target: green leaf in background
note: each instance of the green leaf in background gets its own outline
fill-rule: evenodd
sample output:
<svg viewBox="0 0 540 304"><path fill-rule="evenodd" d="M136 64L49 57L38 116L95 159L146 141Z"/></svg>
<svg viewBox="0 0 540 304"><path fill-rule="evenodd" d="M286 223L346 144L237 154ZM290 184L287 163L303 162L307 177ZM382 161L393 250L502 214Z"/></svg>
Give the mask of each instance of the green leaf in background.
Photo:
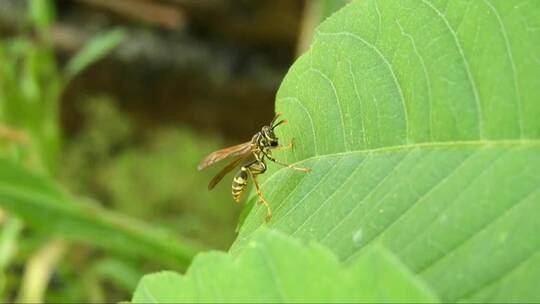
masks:
<svg viewBox="0 0 540 304"><path fill-rule="evenodd" d="M238 256L233 257L225 253L215 252L204 253L196 257L185 276L170 272L164 272L145 276L140 282L133 298L133 303L169 303L188 302L192 303L257 302L275 303L310 302L435 302L436 298L396 259L382 248L373 248L353 261L347 267L341 264L335 255L317 244L302 246L299 242L276 232L264 230L258 232L245 249Z"/></svg>
<svg viewBox="0 0 540 304"><path fill-rule="evenodd" d="M29 5L28 10L30 20L35 28L41 31L48 30L53 23L55 19L55 14L54 5L52 0L30 0L25 2Z"/></svg>
<svg viewBox="0 0 540 304"><path fill-rule="evenodd" d="M163 230L146 225L131 218L102 209L96 205L85 202L76 201L47 179L32 174L11 162L0 159L0 206L11 213L15 214L28 224L42 230L74 240L89 243L98 247L108 249L127 256L141 257L158 262L173 268L183 269L187 266L193 256L202 248L187 240L182 239Z"/></svg>
<svg viewBox="0 0 540 304"><path fill-rule="evenodd" d="M478 0L464 1L412 0L386 1L364 0L354 2L332 16L320 26L310 51L295 63L282 84L277 97L276 112L282 112L291 123L278 129L279 136L285 143L293 137L296 145L292 151L275 154L279 158L313 168L309 175L283 169L265 174L262 189L273 208L274 216L268 226L303 240L316 240L327 246L344 261L352 261L369 245L381 242L431 287L444 302L475 301L479 302L540 301L540 233L540 94L540 1ZM264 223L265 208L256 204L242 227L233 251L249 246L254 231Z"/></svg>
<svg viewBox="0 0 540 304"><path fill-rule="evenodd" d="M0 236L0 295L5 294L6 285L8 285L6 281L6 270L14 259L17 252L19 246L18 241L22 231L22 223L19 219L15 218L3 218L4 222L0 229L1 229ZM3 213L2 216L6 216Z"/></svg>
<svg viewBox="0 0 540 304"><path fill-rule="evenodd" d="M92 38L84 48L77 53L67 64L65 71L65 75L67 76L68 80L73 78L92 64L103 58L119 45L123 40L125 36L125 32L120 29L116 29Z"/></svg>

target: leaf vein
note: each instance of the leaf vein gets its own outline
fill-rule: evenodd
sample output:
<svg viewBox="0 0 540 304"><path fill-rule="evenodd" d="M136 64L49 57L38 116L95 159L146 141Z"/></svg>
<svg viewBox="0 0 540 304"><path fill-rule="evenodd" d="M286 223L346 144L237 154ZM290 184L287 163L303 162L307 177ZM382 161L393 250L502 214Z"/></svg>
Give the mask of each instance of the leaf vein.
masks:
<svg viewBox="0 0 540 304"><path fill-rule="evenodd" d="M388 178L398 168L411 153L413 151L408 151L394 166L371 190L356 204L346 216L339 220L339 222L334 225L331 230L326 233L324 237L320 239L320 242L323 242L327 237L331 235L331 233L344 223L346 219L348 219L351 214L361 205L361 203L365 201L365 199L378 189Z"/></svg>
<svg viewBox="0 0 540 304"><path fill-rule="evenodd" d="M354 73L352 69L352 64L350 60L347 60L349 67L349 71L351 75L354 89L355 95L360 105L361 103L362 105L362 99L361 99L357 88L356 79ZM361 111L358 115L360 116L360 120L362 132L362 139L365 147L369 146L368 145L366 137L366 132L364 124L364 119L361 114ZM351 136L352 139L353 137L352 132L352 128L350 128Z"/></svg>
<svg viewBox="0 0 540 304"><path fill-rule="evenodd" d="M309 71L314 72L324 78L330 85L333 91L333 93L335 97L337 107L339 112L342 131L344 141L346 150L350 150L350 146L348 142L349 141L346 135L346 129L344 121L344 117L342 107L338 93L332 80L323 72L318 69L312 67Z"/></svg>
<svg viewBox="0 0 540 304"><path fill-rule="evenodd" d="M428 127L428 138L432 140L432 135L433 123L432 119L433 115L433 102L431 82L427 68L424 59L421 55L418 49L415 41L411 34L406 33L403 27L397 18L396 22L402 34L410 40L415 54L419 60L423 71L426 82L428 97L428 102L427 104L429 108L428 111L428 118L429 122Z"/></svg>
<svg viewBox="0 0 540 304"><path fill-rule="evenodd" d="M349 32L324 32L318 31L317 34L324 36L343 36L348 37L360 42L368 47L374 51L381 59L387 67L389 71L393 81L399 94L403 112L404 117L406 142L409 142L409 125L408 113L406 103L403 92L401 86L398 81L397 76L394 71L391 64L388 60L378 48L374 45L356 34Z"/></svg>
<svg viewBox="0 0 540 304"><path fill-rule="evenodd" d="M357 166L341 184L339 187L335 188L333 192L329 195L326 198L318 207L314 212L310 213L308 217L292 232L291 231L291 235L295 235L314 215L318 213L321 209L330 199L332 197L342 189L351 179L358 170L362 167L365 162L365 157ZM345 158L341 158L340 161L344 159ZM300 203L299 201L298 204Z"/></svg>
<svg viewBox="0 0 540 304"><path fill-rule="evenodd" d="M332 156L343 156L361 154L386 153L402 151L419 148L453 148L477 146L477 147L492 146L509 146L522 145L534 147L536 146L540 146L540 140L520 139L516 140L486 140L464 141L452 141L430 142L411 144L388 146L380 148L374 148L333 153L317 155L306 158L293 163L293 165L297 165L306 162ZM264 183L271 181L275 175L276 175L287 168L281 168L268 178Z"/></svg>
<svg viewBox="0 0 540 304"><path fill-rule="evenodd" d="M531 196L540 190L540 189L533 189L528 193L522 199L516 203L509 206L500 213L488 221L481 227L468 236L455 246L451 248L445 252L444 257L448 257L452 253L458 250L473 240L476 236L485 231L489 228L498 220L505 216L517 207L528 200ZM442 261L443 255L437 259L426 265L417 271L418 275L424 273L429 269L437 264Z"/></svg>
<svg viewBox="0 0 540 304"><path fill-rule="evenodd" d="M381 236L393 226L406 214L416 205L418 204L426 198L438 188L442 186L447 181L457 172L458 172L459 168L463 167L464 165L477 151L475 151L466 157L445 176L442 178L433 186L427 191L419 197L418 197L416 201L409 205L407 209L400 213L400 215L395 219L388 226L383 229L370 240L367 242L372 242ZM354 253L344 259L346 261L350 260L354 255Z"/></svg>
<svg viewBox="0 0 540 304"><path fill-rule="evenodd" d="M313 191L317 190L319 185L323 182L332 171L335 167L336 167L342 162L344 158L341 158L333 164L324 175L320 177L318 182L313 186L311 190L307 193L291 208L280 218L273 224L275 224L279 223L279 222L296 209L300 204L300 203L304 201L306 197L310 195ZM292 192L291 192L281 201L281 205L290 197Z"/></svg>
<svg viewBox="0 0 540 304"><path fill-rule="evenodd" d="M438 10L434 5L426 0L422 0L422 2L435 12L442 20L448 29L455 43L459 53L463 61L466 73L469 81L471 85L471 89L473 93L477 110L478 120L479 136L480 140L484 138L484 131L482 115L482 107L480 101L479 94L466 57L463 48L460 43L457 34L451 26L448 20L443 13Z"/></svg>
<svg viewBox="0 0 540 304"><path fill-rule="evenodd" d="M512 51L506 28L498 11L489 0L482 0L493 12L498 22L505 44L512 72L513 83L517 97L517 101L518 121L520 133L520 138L523 138L523 122L522 101L522 97L520 93L518 81L518 76L516 72L516 65L514 60Z"/></svg>
<svg viewBox="0 0 540 304"><path fill-rule="evenodd" d="M451 206L471 187L473 183L486 174L486 172L496 164L508 151L504 151L500 154L485 167L482 170L479 174L475 175L473 179L467 183L467 185L444 206L444 210L448 209ZM404 247L399 251L404 252L414 244L416 240L420 239L424 235L429 231L429 230L443 214L442 210L437 216L433 217L428 225L422 231L422 232L417 235Z"/></svg>
<svg viewBox="0 0 540 304"><path fill-rule="evenodd" d="M499 274L496 278L492 280L487 282L478 288L479 289L469 291L464 295L459 298L461 299L459 300L468 298L488 287L493 285L501 281L507 277L522 266L533 258L538 254L540 253L540 249L538 249L534 251L529 255L511 267L505 271Z"/></svg>
<svg viewBox="0 0 540 304"><path fill-rule="evenodd" d="M315 151L315 155L319 155L318 148L317 138L316 134L313 120L311 115L307 109L301 102L299 98L290 96L288 97L282 97L279 99L284 100L290 100L294 102L299 105L301 109L305 112L310 122L312 133L314 144Z"/></svg>

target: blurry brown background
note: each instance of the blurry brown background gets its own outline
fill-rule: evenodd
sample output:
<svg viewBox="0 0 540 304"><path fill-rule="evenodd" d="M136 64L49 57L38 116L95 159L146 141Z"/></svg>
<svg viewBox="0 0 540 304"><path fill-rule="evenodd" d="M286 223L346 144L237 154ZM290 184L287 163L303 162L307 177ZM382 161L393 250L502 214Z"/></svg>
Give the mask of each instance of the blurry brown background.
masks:
<svg viewBox="0 0 540 304"><path fill-rule="evenodd" d="M128 31L128 37L114 53L86 71L73 82L64 96L63 122L71 132L79 127L80 117L76 105L81 96L105 92L115 98L123 110L128 112L140 125L150 127L157 124L182 122L207 131L218 132L237 140L246 139L273 115L274 95L282 78L295 57L304 2L296 0L227 1L223 0L61 0L57 2L57 23L54 28L54 41L61 59L71 55L88 39L99 32L119 26ZM2 0L1 27L4 32L13 32L24 18L24 6L21 0Z"/></svg>

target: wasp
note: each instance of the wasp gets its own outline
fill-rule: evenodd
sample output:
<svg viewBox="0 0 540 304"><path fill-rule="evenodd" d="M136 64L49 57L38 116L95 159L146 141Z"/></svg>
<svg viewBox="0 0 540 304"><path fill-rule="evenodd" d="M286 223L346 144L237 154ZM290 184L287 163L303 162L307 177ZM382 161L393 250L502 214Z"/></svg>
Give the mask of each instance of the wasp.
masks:
<svg viewBox="0 0 540 304"><path fill-rule="evenodd" d="M207 156L198 166L199 171L204 169L226 158L236 156L236 158L223 168L210 182L208 186L209 190L213 189L223 178L225 175L242 163L244 163L234 177L232 184L232 197L236 202L240 202L241 196L245 191L250 177L253 182L260 202L266 207L267 211L266 221L268 222L272 216L272 212L269 203L265 198L261 190L257 180L257 176L264 173L267 169L266 162L267 159L281 166L304 172L309 172L310 168L303 168L284 163L277 160L272 156L272 150L288 149L292 147L293 142L286 146L279 145L279 141L274 131L277 126L288 123L287 119L276 122L280 115L278 112L268 126L263 126L261 130L254 135L250 141L237 145L216 151Z"/></svg>

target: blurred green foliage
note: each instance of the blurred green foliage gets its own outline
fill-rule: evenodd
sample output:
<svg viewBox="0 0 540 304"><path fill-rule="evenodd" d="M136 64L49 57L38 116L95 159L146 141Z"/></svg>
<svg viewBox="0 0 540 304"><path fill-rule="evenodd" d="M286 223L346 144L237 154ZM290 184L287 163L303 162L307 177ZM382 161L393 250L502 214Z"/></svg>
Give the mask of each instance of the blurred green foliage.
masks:
<svg viewBox="0 0 540 304"><path fill-rule="evenodd" d="M29 141L24 150L16 149L11 145L9 151L13 157L21 152L34 169L54 175L57 170L57 158L60 146L60 135L58 123L59 109L59 97L61 93L61 80L50 45L44 41L37 41L24 37L16 37L0 43L0 89L0 120L5 128L10 127L25 133ZM9 144L4 142L4 146Z"/></svg>
<svg viewBox="0 0 540 304"><path fill-rule="evenodd" d="M32 168L53 176L57 176L59 163L58 157L60 152L62 137L59 124L60 106L61 95L71 79L81 72L88 66L100 59L117 46L123 38L123 32L119 30L114 30L94 38L78 53L67 63L65 70L59 69L55 56L49 30L54 14L53 6L49 0L28 1L29 19L27 34L9 38L0 41L0 105L0 121L4 127L8 126L25 132L29 141L25 149L25 158L29 161ZM22 152L23 151L10 149L10 153Z"/></svg>
<svg viewBox="0 0 540 304"><path fill-rule="evenodd" d="M149 221L195 239L201 240L209 246L224 249L231 244L234 237L234 227L240 206L235 206L230 198L230 187L226 181L211 192L207 191L207 184L217 168L208 172L197 172L195 168L206 152L216 150L224 145L218 138L198 135L184 127L165 127L141 130L134 126L129 117L118 109L112 100L102 97L86 100L81 109L85 121L82 129L75 138L68 143L63 160L63 180L74 192L96 198L105 205L122 213Z"/></svg>
<svg viewBox="0 0 540 304"><path fill-rule="evenodd" d="M207 202L228 201L229 187L222 187L209 194L205 189L212 172L198 174L195 168L199 159L210 150L217 148L221 141L213 138L200 138L186 128L170 128L141 131L106 98L91 98L83 104L84 125L74 138L64 138L60 123L61 97L71 80L88 66L102 58L121 42L125 33L119 29L95 37L61 69L54 54L50 34L50 27L54 21L54 9L49 0L28 1L28 25L22 35L0 38L0 173L0 203L6 210L0 209L0 298L4 301L89 302L117 301L128 297L142 273L172 267L167 259L176 256L191 257L182 253L197 249L183 241L182 234L191 237L214 247L225 248L232 242L235 215L238 209L232 204L212 204ZM73 196L56 187L54 180L60 180L78 196ZM66 243L65 238L83 243ZM95 205L98 200L105 209ZM28 171L39 174L33 177ZM183 264L179 258L176 265Z"/></svg>

